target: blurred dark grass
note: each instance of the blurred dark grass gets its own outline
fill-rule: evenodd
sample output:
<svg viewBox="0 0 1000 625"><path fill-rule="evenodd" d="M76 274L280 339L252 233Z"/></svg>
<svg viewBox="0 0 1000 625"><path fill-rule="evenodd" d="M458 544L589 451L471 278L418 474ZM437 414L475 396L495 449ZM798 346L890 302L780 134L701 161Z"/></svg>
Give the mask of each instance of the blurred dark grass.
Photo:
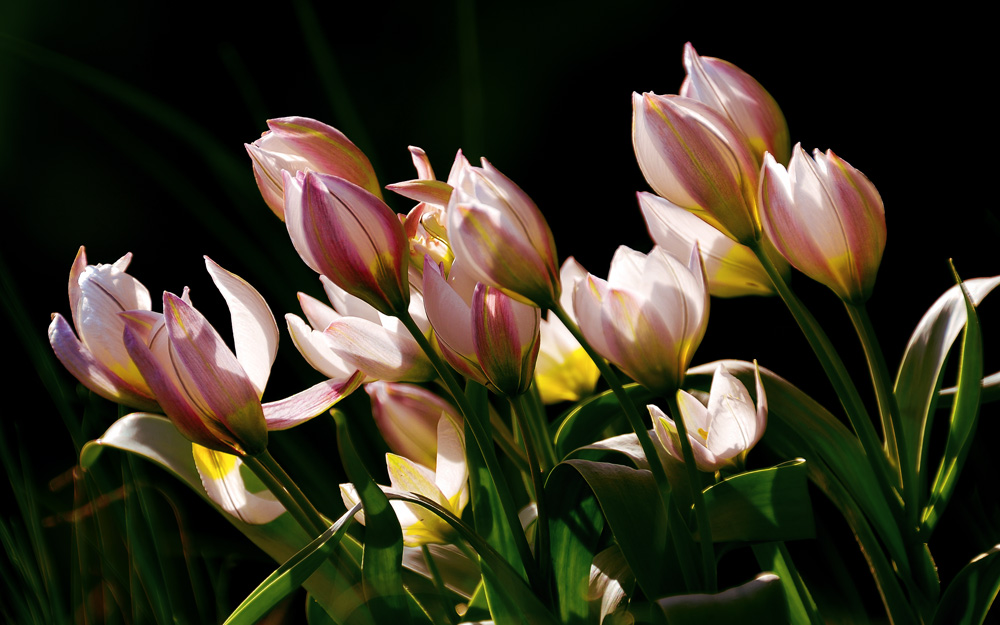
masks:
<svg viewBox="0 0 1000 625"><path fill-rule="evenodd" d="M986 21L951 12L909 13L910 27L843 6L819 19L772 5L730 9L707 4L622 1L612 7L596 2L383 3L357 4L291 2L260 12L213 3L111 2L8 2L0 6L0 202L5 211L0 253L8 271L0 351L7 359L2 435L24 460L40 488L75 464L74 444L66 425L84 406L73 379L51 358L44 336L51 312L67 314L66 279L76 248L86 244L90 262L112 262L127 251L134 252L132 271L154 295L190 286L195 303L223 329L229 318L203 267L203 253L258 286L277 316L297 311L296 290L321 295L317 279L295 256L282 225L260 200L242 144L259 136L268 117L305 114L342 129L370 156L382 185L414 177L406 145L424 147L442 178L459 147L472 159L484 156L532 195L550 221L562 259L571 255L602 276L617 245L650 248L633 193L647 189L631 152L631 91L676 92L683 77L681 49L690 40L701 54L727 59L755 76L783 106L792 134L807 150L832 148L873 180L886 202L889 241L870 310L892 370L917 319L950 282L947 257L966 278L1000 273L992 146L996 144L995 105L983 87L995 64ZM836 408L820 369L779 300L714 300L709 331L695 361L753 357ZM997 527L995 490L976 479L995 469L988 455L998 430L996 406L984 407L979 438L957 495L984 509L979 517L953 505L934 547L944 575L998 540L981 523ZM316 497L336 506L336 484L341 480L330 423L313 423L302 431L275 435L276 454ZM798 279L795 284L863 380L864 362L841 307L825 289ZM281 398L321 379L300 358L285 335L265 399ZM987 302L982 309L988 372L999 370L1000 304ZM87 422L77 435L81 440L99 435L113 417ZM325 453L319 469L308 466L302 446ZM409 202L386 193L391 207L405 212ZM49 508L69 505L64 494L46 498ZM5 484L2 504L6 515L15 510Z"/></svg>

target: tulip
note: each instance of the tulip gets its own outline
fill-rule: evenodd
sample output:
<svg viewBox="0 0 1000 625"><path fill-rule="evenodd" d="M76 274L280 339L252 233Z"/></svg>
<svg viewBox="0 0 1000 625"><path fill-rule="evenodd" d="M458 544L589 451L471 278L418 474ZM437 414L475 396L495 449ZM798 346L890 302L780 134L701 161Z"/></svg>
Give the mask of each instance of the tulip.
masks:
<svg viewBox="0 0 1000 625"><path fill-rule="evenodd" d="M377 197L351 182L334 176L309 172L292 177L286 170L284 174L286 224L295 249L310 268L328 278L347 292L366 302L384 314L395 315L406 311L410 294L407 271L408 245L405 233L397 215Z"/></svg>
<svg viewBox="0 0 1000 625"><path fill-rule="evenodd" d="M470 290L470 277L462 276L463 268L456 259L447 282L440 266L426 258L424 273L424 293L427 316L433 329L443 356L459 373L506 395L515 396L526 391L530 385L539 346L540 309L518 302L498 289L478 283Z"/></svg>
<svg viewBox="0 0 1000 625"><path fill-rule="evenodd" d="M640 207L650 235L654 242L676 258L683 259L688 258L696 242L700 250L711 295L725 298L749 295L771 295L775 293L772 282L758 259L750 249L734 241L709 224L687 211L653 194L640 192L638 196ZM769 245L765 244L774 263L787 278L790 268L785 260Z"/></svg>
<svg viewBox="0 0 1000 625"><path fill-rule="evenodd" d="M469 499L468 468L465 459L464 440L462 435L450 419L441 418L437 426L437 454L434 466L425 466L404 457L393 454L385 454L390 482L390 486L381 489L409 492L425 497L460 518ZM403 542L405 546L414 547L430 544L447 544L457 539L453 528L436 514L422 507L393 499L390 504L396 514L403 532ZM360 501L353 484L340 484L342 500L349 509ZM365 520L363 511L354 517L363 524Z"/></svg>
<svg viewBox="0 0 1000 625"><path fill-rule="evenodd" d="M677 404L685 425L697 468L702 471L713 472L727 466L742 466L747 453L762 437L766 424L767 404L759 372L755 367L757 407L755 407L744 385L720 363L714 374L707 407L690 394L682 390L677 391ZM674 458L683 461L680 439L675 422L667 416L656 405L648 405L657 436L664 447Z"/></svg>
<svg viewBox="0 0 1000 625"><path fill-rule="evenodd" d="M535 383L543 403L548 404L564 401L576 401L592 392L599 376L599 371L593 361L573 335L550 309L545 319L540 320L540 336L539 351L535 367ZM560 272L561 289L560 305L575 322L572 299L577 283L583 279L587 273L580 264L571 257L564 262Z"/></svg>
<svg viewBox="0 0 1000 625"><path fill-rule="evenodd" d="M437 376L426 355L398 319L381 314L365 302L345 292L324 276L319 276L333 308L303 293L299 293L298 297L308 323L292 313L286 315L289 332L296 347L309 364L329 378L343 380L359 369L370 380L427 382ZM423 300L419 293L413 293L408 311L425 335L430 329L423 310Z"/></svg>
<svg viewBox="0 0 1000 625"><path fill-rule="evenodd" d="M288 171L294 177L297 172L313 171L336 176L354 183L380 198L381 192L374 172L367 158L343 133L319 121L302 117L287 117L267 121L270 131L263 133L261 138L245 146L253 162L254 175L263 198L272 211L281 219L285 220L283 171Z"/></svg>
<svg viewBox="0 0 1000 625"><path fill-rule="evenodd" d="M482 168L467 166L460 169L448 207L448 233L454 253L476 280L490 286L498 287L514 297L542 307L559 300L560 288L554 239L548 225L533 201L512 181L482 158Z"/></svg>
<svg viewBox="0 0 1000 625"><path fill-rule="evenodd" d="M109 400L142 410L159 411L158 405L153 393L126 350L122 338L125 322L118 314L124 311L142 311L151 315L151 302L147 287L125 272L131 260L131 252L112 264L88 265L84 247L81 246L71 268L69 279L69 294L71 313L76 333L59 313L53 314L48 332L50 343L58 359L88 389Z"/></svg>
<svg viewBox="0 0 1000 625"><path fill-rule="evenodd" d="M437 450L437 433L439 420L446 418L459 426L464 421L452 404L437 395L416 385L377 381L366 385L365 389L371 399L374 420L383 438L391 451L424 466L434 466Z"/></svg>
<svg viewBox="0 0 1000 625"><path fill-rule="evenodd" d="M737 242L748 245L760 237L759 218L756 213L756 192L759 170L759 162L746 138L728 118L699 101L679 96L661 96L648 93L641 95L633 93L633 143L638 163L647 181L658 195L683 208L693 212Z"/></svg>
<svg viewBox="0 0 1000 625"><path fill-rule="evenodd" d="M769 239L790 264L811 278L831 288L842 300L858 304L867 300L871 293L886 241L886 229L883 203L875 187L863 174L829 150L824 154L815 149L812 160L797 143L787 170L770 157L765 157L759 189L763 222Z"/></svg>
<svg viewBox="0 0 1000 625"><path fill-rule="evenodd" d="M226 512L235 517L244 523L256 525L269 523L284 513L285 509L272 493L265 488L261 491L253 492L248 489L241 473L242 459L237 456L217 451L192 443L194 463L208 497Z"/></svg>
<svg viewBox="0 0 1000 625"><path fill-rule="evenodd" d="M581 332L594 349L633 379L654 391L671 393L679 387L693 354L703 338L707 325L709 305L709 293L697 246L693 250L686 266L656 246L647 256L621 245L613 258L607 282L590 274L576 287L574 306Z"/></svg>
<svg viewBox="0 0 1000 625"><path fill-rule="evenodd" d="M241 278L223 269L206 257L206 266L214 282L224 297L231 313L236 355L231 351L217 332L187 298L165 292L163 296L164 314L158 318L132 312L120 313L125 320L124 341L126 349L154 393L162 409L182 434L195 443L216 451L239 455L256 455L266 449L268 429L284 429L322 413L361 384L360 376L355 375L342 382L327 381L283 400L262 404L261 399L277 351L278 331L273 315L260 294Z"/></svg>
<svg viewBox="0 0 1000 625"><path fill-rule="evenodd" d="M758 159L762 159L765 152L769 152L781 163L787 162L790 154L789 131L784 117L776 101L753 77L729 62L716 58L699 56L691 44L687 43L684 49L684 65L687 74L678 95L698 100L728 117L737 128L746 136Z"/></svg>

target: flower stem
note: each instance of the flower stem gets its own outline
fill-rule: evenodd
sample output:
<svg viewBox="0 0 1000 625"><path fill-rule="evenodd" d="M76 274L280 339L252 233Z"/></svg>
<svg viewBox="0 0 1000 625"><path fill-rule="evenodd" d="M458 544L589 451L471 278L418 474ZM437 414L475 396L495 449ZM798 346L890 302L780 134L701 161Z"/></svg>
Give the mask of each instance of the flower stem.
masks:
<svg viewBox="0 0 1000 625"><path fill-rule="evenodd" d="M669 510L677 502L671 498L671 488L661 461L643 420L632 400L625 391L618 377L601 355L597 353L585 338L575 322L558 303L554 302L549 307L582 346L598 368L601 374L608 383L623 409L627 419L640 444L659 492L664 511L667 515L669 532L674 540L685 582L689 590L696 590L699 584L694 577L697 566L681 534L682 531L686 532L687 528L674 528Z"/></svg>
<svg viewBox="0 0 1000 625"><path fill-rule="evenodd" d="M267 449L257 456L263 465L285 488L294 500L301 508L314 526L321 532L326 530L330 524L327 522L290 476L284 470L271 455Z"/></svg>
<svg viewBox="0 0 1000 625"><path fill-rule="evenodd" d="M537 590L542 590L538 583L538 576L526 537L520 526L511 492L494 450L492 437L488 433L448 366L436 353L428 340L407 311L403 311L397 316L425 353L456 402L471 430L477 446L496 487L504 518L531 586Z"/></svg>
<svg viewBox="0 0 1000 625"><path fill-rule="evenodd" d="M694 505L699 535L699 541L708 592L716 592L716 566L714 546L712 539L710 522L704 496L700 475L696 463L683 416L680 411L675 394L667 396L668 405L676 426Z"/></svg>
<svg viewBox="0 0 1000 625"><path fill-rule="evenodd" d="M446 595L446 586L431 552L427 544L423 544L420 548L435 587L437 591L437 598L441 607L448 616L450 623L455 624L458 622L454 609L450 607L445 599Z"/></svg>
<svg viewBox="0 0 1000 625"><path fill-rule="evenodd" d="M547 507L545 501L544 476L538 461L538 457L531 432L527 430L529 418L525 405L524 393L516 397L510 397L509 400L518 423L524 434L523 438L535 497L537 511L536 530L536 548L535 552L539 570L542 576L542 583L546 583L547 574L550 564L549 537L547 513Z"/></svg>
<svg viewBox="0 0 1000 625"><path fill-rule="evenodd" d="M248 456L243 458L243 461L277 499L308 535L313 538L322 532L323 528L316 526L310 517L306 514L298 503L284 487L264 466L258 456Z"/></svg>

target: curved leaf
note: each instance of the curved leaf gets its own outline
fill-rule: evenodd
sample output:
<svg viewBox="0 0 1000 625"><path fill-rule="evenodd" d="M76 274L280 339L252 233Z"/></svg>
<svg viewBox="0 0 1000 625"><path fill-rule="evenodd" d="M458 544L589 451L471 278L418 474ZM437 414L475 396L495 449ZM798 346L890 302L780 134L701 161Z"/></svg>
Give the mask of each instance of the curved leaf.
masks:
<svg viewBox="0 0 1000 625"><path fill-rule="evenodd" d="M988 612L1000 589L1000 545L996 545L986 552L976 557L958 573L943 595L935 613L933 625L976 625L984 623Z"/></svg>
<svg viewBox="0 0 1000 625"><path fill-rule="evenodd" d="M555 435L555 446L558 459L564 458L575 449L592 443L600 437L601 433L611 420L622 413L621 405L613 392L609 390L583 401L567 412L560 422ZM638 384L624 385L625 391L637 406L642 406L654 398L655 394Z"/></svg>
<svg viewBox="0 0 1000 625"><path fill-rule="evenodd" d="M763 573L745 584L714 594L694 594L674 596L661 599L657 602L670 625L701 625L705 623L728 623L747 622L754 615L769 623L777 624L789 622L779 578L772 573Z"/></svg>

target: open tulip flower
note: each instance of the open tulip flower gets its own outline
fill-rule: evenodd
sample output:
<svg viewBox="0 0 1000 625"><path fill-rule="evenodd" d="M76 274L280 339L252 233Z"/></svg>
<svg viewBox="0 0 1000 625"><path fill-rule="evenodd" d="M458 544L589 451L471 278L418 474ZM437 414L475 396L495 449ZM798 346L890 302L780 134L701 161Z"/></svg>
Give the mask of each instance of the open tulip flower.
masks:
<svg viewBox="0 0 1000 625"><path fill-rule="evenodd" d="M811 159L797 143L787 170L769 156L765 157L759 189L762 220L769 239L790 264L811 278L828 286L844 301L861 304L868 299L872 291L886 241L886 228L883 202L874 185L859 171L829 150L824 154L816 149Z"/></svg>
<svg viewBox="0 0 1000 625"><path fill-rule="evenodd" d="M313 171L340 177L360 186L380 198L381 191L373 170L366 156L340 131L314 119L302 117L286 117L266 121L270 130L251 144L244 145L252 160L255 179L262 196L269 208L281 219L285 219L283 171L287 171L294 177L298 171Z"/></svg>
<svg viewBox="0 0 1000 625"><path fill-rule="evenodd" d="M709 305L709 292L697 246L692 250L687 266L656 246L647 256L621 245L614 255L607 281L590 274L575 287L574 307L581 332L594 349L633 379L654 391L673 392L679 387L689 363L707 328Z"/></svg>
<svg viewBox="0 0 1000 625"><path fill-rule="evenodd" d="M449 418L439 418L437 426L437 451L434 466L425 466L402 456L390 453L385 456L391 486L381 488L387 491L393 490L412 493L423 496L459 518L469 500L468 469L465 458L464 438L454 423ZM445 544L453 542L457 536L451 526L436 514L420 506L393 499L390 503L396 514L403 532L403 544L411 548L429 544ZM360 501L356 490L352 484L340 484L341 495L347 507L351 508ZM364 512L359 512L355 518L364 523Z"/></svg>
<svg viewBox="0 0 1000 625"><path fill-rule="evenodd" d="M540 306L545 306L558 300L560 292L559 276L554 239L547 223L535 204L516 184L493 167L486 159L482 159L482 168L467 166L460 170L448 208L448 233L455 256L467 267L467 271L479 282L500 288L518 298Z"/></svg>
<svg viewBox="0 0 1000 625"><path fill-rule="evenodd" d="M704 263L710 294L717 297L736 297L748 295L774 295L774 287L764 268L751 250L747 247L734 241L709 224L693 214L654 194L639 192L638 197L640 207L651 238L659 246L678 259L686 259L697 242ZM772 260L786 278L790 272L789 264L774 250L770 249Z"/></svg>
<svg viewBox="0 0 1000 625"><path fill-rule="evenodd" d="M132 256L128 253L113 264L88 265L84 247L80 247L71 269L69 279L69 295L71 312L76 334L62 315L54 313L48 333L51 346L62 364L87 388L106 399L142 410L159 410L153 393L128 353L122 338L125 322L118 314L129 310L150 312L151 300L147 288L126 272Z"/></svg>
<svg viewBox="0 0 1000 625"><path fill-rule="evenodd" d="M698 100L728 117L746 137L759 160L768 151L781 163L786 163L790 155L789 131L784 117L776 101L753 77L734 65L722 59L699 56L690 42L684 46L683 62L687 74L678 95Z"/></svg>
<svg viewBox="0 0 1000 625"><path fill-rule="evenodd" d="M299 300L308 323L292 313L286 315L289 332L296 347L311 366L330 378L344 380L359 369L369 380L404 381L418 382L432 380L436 375L430 362L419 346L398 319L380 313L367 303L351 295L321 274L320 279L333 308L303 293L299 293ZM423 297L414 291L411 295L409 311L420 329L427 335L429 327L423 308Z"/></svg>
<svg viewBox="0 0 1000 625"><path fill-rule="evenodd" d="M697 100L680 96L633 93L633 144L638 163L646 180L657 194L676 205L693 212L737 242L748 245L759 237L760 229L756 208L756 190L759 172L759 162L747 139L728 117Z"/></svg>
<svg viewBox="0 0 1000 625"><path fill-rule="evenodd" d="M286 399L261 405L261 399L276 353L279 335L273 315L261 295L241 278L223 269L206 257L206 265L210 275L224 297L231 313L236 351L235 356L218 333L187 299L167 292L163 295L164 314L160 317L132 312L120 313L125 320L124 341L126 349L154 393L162 409L182 434L194 442L213 450L240 455L256 455L267 447L267 429L286 429L325 411L360 384L360 376L353 376L344 381L327 381Z"/></svg>
<svg viewBox="0 0 1000 625"><path fill-rule="evenodd" d="M284 171L285 221L292 243L304 262L317 273L324 275L347 292L368 303L380 312L390 316L407 310L410 294L408 279L408 241L399 218L381 199L350 181L334 176L310 172L299 172L295 177Z"/></svg>
<svg viewBox="0 0 1000 625"><path fill-rule="evenodd" d="M677 402L691 445L697 468L706 472L714 472L724 467L743 464L746 454L761 438L765 430L767 414L767 404L760 377L759 370L755 370L757 404L756 408L743 384L727 371L724 365L720 364L713 377L707 407L692 395L682 390L677 391ZM653 420L654 428L661 443L674 458L684 461L676 423L655 405L649 405L648 409Z"/></svg>

